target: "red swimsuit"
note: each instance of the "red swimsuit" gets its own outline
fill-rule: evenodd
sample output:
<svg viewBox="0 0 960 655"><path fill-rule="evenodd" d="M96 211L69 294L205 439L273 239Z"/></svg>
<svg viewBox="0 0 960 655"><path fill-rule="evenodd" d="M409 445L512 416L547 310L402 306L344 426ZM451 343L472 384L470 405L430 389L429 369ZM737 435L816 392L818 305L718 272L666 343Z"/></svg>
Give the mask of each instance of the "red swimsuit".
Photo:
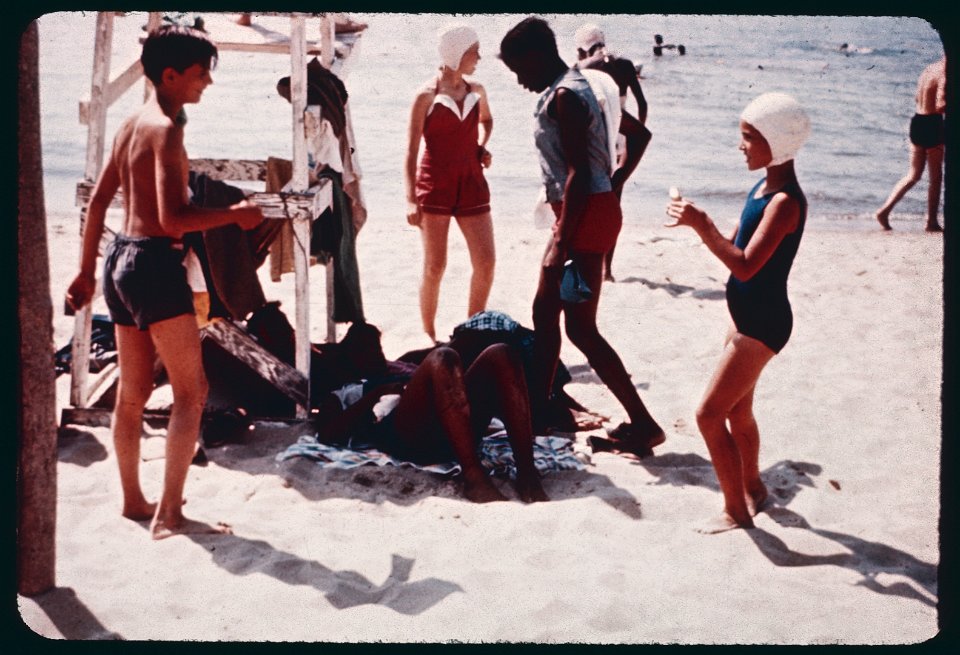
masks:
<svg viewBox="0 0 960 655"><path fill-rule="evenodd" d="M449 95L437 93L425 120L423 134L425 149L419 165L415 189L418 206L423 212L448 216L470 216L489 212L490 192L480 164L478 137L479 115L479 94L471 91L468 83L462 111Z"/></svg>

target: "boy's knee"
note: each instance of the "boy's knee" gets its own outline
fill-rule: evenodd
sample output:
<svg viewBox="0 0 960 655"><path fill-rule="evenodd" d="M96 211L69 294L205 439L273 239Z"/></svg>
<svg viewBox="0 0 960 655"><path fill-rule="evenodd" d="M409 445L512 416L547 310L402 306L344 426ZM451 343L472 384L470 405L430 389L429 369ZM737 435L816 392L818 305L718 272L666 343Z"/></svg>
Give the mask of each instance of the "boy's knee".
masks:
<svg viewBox="0 0 960 655"><path fill-rule="evenodd" d="M188 385L181 386L179 389L174 388L174 403L178 403L183 407L189 406L203 408L206 402L209 391L209 386L205 376L201 376L200 378Z"/></svg>
<svg viewBox="0 0 960 655"><path fill-rule="evenodd" d="M427 357L438 367L444 370L452 370L461 367L461 360L459 354L451 348L445 346L441 346L434 349Z"/></svg>
<svg viewBox="0 0 960 655"><path fill-rule="evenodd" d="M595 324L591 324L585 325L581 322L568 320L565 325L566 334L572 343L582 351L588 350L597 343L600 338L599 332Z"/></svg>
<svg viewBox="0 0 960 655"><path fill-rule="evenodd" d="M442 277L445 271L446 266L446 262L442 260L438 261L429 261L424 264L424 276L429 279L438 279Z"/></svg>
<svg viewBox="0 0 960 655"><path fill-rule="evenodd" d="M511 369L516 369L523 366L519 355L515 349L504 343L498 343L490 346L485 349L482 354L485 358L489 358L499 364Z"/></svg>
<svg viewBox="0 0 960 655"><path fill-rule="evenodd" d="M115 406L118 411L141 411L146 405L153 389L147 387L135 387L120 384L118 387L117 397Z"/></svg>
<svg viewBox="0 0 960 655"><path fill-rule="evenodd" d="M704 401L698 407L696 411L696 421L702 433L706 436L709 431L718 424L722 424L726 419L726 412L712 402Z"/></svg>

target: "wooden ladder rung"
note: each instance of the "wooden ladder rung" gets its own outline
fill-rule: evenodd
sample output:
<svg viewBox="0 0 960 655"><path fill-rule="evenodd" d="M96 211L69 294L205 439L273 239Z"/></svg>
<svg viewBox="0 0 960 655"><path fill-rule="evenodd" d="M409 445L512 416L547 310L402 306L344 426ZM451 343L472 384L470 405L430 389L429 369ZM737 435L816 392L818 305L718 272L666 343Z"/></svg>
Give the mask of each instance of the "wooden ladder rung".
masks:
<svg viewBox="0 0 960 655"><path fill-rule="evenodd" d="M201 339L211 339L232 356L252 370L286 396L305 408L308 400L308 380L300 371L282 361L265 349L244 331L230 320L223 319L212 322L200 329Z"/></svg>

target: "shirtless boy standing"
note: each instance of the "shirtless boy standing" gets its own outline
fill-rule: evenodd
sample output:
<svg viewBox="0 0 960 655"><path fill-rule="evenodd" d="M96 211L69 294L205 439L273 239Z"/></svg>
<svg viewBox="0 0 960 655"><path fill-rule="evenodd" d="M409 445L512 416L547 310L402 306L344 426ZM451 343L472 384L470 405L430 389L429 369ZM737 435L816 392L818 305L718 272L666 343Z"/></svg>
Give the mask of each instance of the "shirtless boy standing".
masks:
<svg viewBox="0 0 960 655"><path fill-rule="evenodd" d="M912 117L909 130L910 145L910 171L897 182L885 203L876 213L876 218L884 230L891 230L889 215L896 203L920 180L925 166L929 171L926 232L941 232L942 228L937 220L942 186L944 151L944 114L946 110L945 90L946 80L946 57L924 68L919 78L916 96L916 114Z"/></svg>
<svg viewBox="0 0 960 655"><path fill-rule="evenodd" d="M107 162L98 179L89 204L83 238L80 271L67 290L67 302L77 310L94 298L96 261L107 209L118 188L123 189L124 225L106 251L103 272L103 293L116 329L119 365L119 382L112 429L123 494L123 516L137 521L151 519L150 531L154 540L181 533L230 532L227 524L210 525L185 518L182 512L184 483L194 453L207 392L191 292L183 265L182 234L234 223L247 230L264 220L259 207L245 201L224 209L200 209L188 203L188 160L184 145L185 104L199 102L206 87L213 82L209 71L217 62L217 48L203 33L184 26L166 25L152 31L143 44L141 63L154 91L144 105L120 126ZM172 385L173 403L168 428L163 489L159 503L147 502L141 489L138 470L143 411L153 387L154 360L158 354Z"/></svg>

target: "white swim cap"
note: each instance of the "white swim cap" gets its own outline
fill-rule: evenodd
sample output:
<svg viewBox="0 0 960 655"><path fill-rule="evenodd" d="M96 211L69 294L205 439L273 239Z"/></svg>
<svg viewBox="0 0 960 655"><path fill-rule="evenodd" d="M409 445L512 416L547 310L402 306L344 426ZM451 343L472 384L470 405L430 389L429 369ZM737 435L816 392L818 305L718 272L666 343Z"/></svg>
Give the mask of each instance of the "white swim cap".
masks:
<svg viewBox="0 0 960 655"><path fill-rule="evenodd" d="M590 23L586 23L577 29L574 36L575 45L579 49L589 53L590 48L598 44L605 45L605 37L603 32L596 24Z"/></svg>
<svg viewBox="0 0 960 655"><path fill-rule="evenodd" d="M447 26L439 31L438 51L443 65L454 70L459 68L463 55L475 44L479 43L479 38L476 32L468 26L461 24Z"/></svg>
<svg viewBox="0 0 960 655"><path fill-rule="evenodd" d="M743 111L740 118L758 130L766 140L770 147L772 158L770 165L779 165L793 159L810 134L810 120L805 111L793 97L784 93L773 92L763 94L752 101Z"/></svg>

